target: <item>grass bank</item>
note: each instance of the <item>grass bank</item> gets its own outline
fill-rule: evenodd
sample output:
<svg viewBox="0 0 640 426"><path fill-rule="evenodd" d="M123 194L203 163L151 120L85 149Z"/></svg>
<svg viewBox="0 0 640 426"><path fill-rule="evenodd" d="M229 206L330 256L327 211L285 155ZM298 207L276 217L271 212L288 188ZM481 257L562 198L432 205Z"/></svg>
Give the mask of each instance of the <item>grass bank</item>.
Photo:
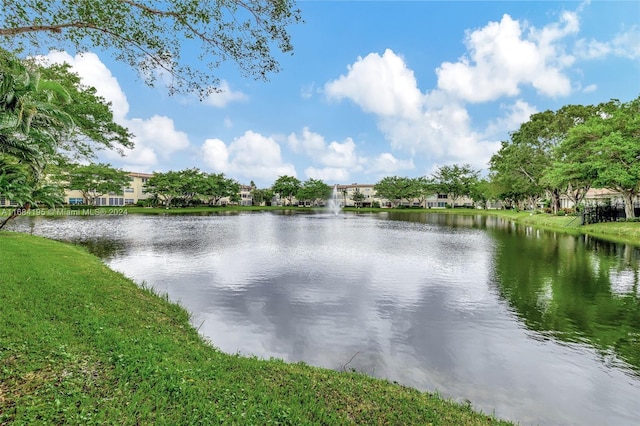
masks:
<svg viewBox="0 0 640 426"><path fill-rule="evenodd" d="M468 425L509 424L433 395L356 373L344 373L274 360L261 360L222 353L203 340L190 324L187 312L108 268L98 259L81 248L37 237L1 231L0 236L0 424L181 424L329 424Z"/></svg>

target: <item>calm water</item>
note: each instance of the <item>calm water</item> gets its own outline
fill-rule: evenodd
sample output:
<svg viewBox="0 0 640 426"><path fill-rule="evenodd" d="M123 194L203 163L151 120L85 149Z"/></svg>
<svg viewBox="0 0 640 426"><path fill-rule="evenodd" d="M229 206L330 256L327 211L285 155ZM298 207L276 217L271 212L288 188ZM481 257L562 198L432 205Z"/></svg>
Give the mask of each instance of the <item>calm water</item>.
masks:
<svg viewBox="0 0 640 426"><path fill-rule="evenodd" d="M125 216L42 218L20 218L11 228L85 244L116 270L167 293L193 313L193 324L216 346L227 352L281 358L340 370L353 369L461 400L468 400L478 409L525 424L640 425L640 249L581 237L557 235L513 225L496 218L426 214L333 215L262 212L211 216Z"/></svg>

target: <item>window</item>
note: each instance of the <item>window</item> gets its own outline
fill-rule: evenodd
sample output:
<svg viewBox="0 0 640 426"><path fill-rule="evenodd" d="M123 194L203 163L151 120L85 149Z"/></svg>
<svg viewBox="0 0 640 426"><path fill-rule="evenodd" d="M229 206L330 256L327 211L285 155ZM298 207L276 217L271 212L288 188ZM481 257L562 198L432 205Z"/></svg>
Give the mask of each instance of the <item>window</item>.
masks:
<svg viewBox="0 0 640 426"><path fill-rule="evenodd" d="M109 205L113 206L124 205L124 199L122 198L109 198Z"/></svg>
<svg viewBox="0 0 640 426"><path fill-rule="evenodd" d="M147 183L148 179L149 178L141 178L141 180L143 184L146 183Z"/></svg>
<svg viewBox="0 0 640 426"><path fill-rule="evenodd" d="M124 192L131 193L135 192L134 191L134 189L132 188L126 188L125 187Z"/></svg>
<svg viewBox="0 0 640 426"><path fill-rule="evenodd" d="M446 199L448 198L448 194L438 194L437 198L440 199Z"/></svg>
<svg viewBox="0 0 640 426"><path fill-rule="evenodd" d="M448 203L444 202L438 202L438 207L446 207L446 204Z"/></svg>
<svg viewBox="0 0 640 426"><path fill-rule="evenodd" d="M124 200L125 205L131 204L135 204L135 200L130 198Z"/></svg>
<svg viewBox="0 0 640 426"><path fill-rule="evenodd" d="M83 198L69 198L68 204L71 205L78 205L83 204L84 200Z"/></svg>

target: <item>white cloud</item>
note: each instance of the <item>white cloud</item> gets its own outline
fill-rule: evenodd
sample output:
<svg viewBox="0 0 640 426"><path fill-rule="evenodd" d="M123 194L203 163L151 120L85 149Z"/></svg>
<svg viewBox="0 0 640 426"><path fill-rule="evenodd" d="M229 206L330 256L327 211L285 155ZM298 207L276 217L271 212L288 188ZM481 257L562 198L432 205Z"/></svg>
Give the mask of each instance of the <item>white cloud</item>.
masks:
<svg viewBox="0 0 640 426"><path fill-rule="evenodd" d="M414 118L419 112L422 95L417 87L413 71L407 68L402 58L397 55L391 50L387 49L382 56L372 52L364 58L359 57L355 63L348 67L348 73L325 85L325 92L330 99L340 100L346 98L350 99L368 112L381 116L386 116Z"/></svg>
<svg viewBox="0 0 640 426"><path fill-rule="evenodd" d="M501 107L502 110L506 111L505 115L490 122L484 132L484 137L492 137L512 131L517 129L522 123L527 122L532 115L538 112L536 108L523 100L520 99L511 105Z"/></svg>
<svg viewBox="0 0 640 426"><path fill-rule="evenodd" d="M110 102L114 116L114 121L128 128L134 135L133 139L135 144L134 149L124 149L125 156L121 157L117 153L110 151L104 152L104 157L115 164L134 171L150 171L157 168L159 159L168 160L171 154L187 149L190 145L187 134L176 129L172 119L165 116L155 115L148 119L126 117L130 111L128 101L117 80L96 54L89 52L72 56L66 52L52 51L42 59L54 63L69 63L72 71L78 74L85 85L95 87L98 95Z"/></svg>
<svg viewBox="0 0 640 426"><path fill-rule="evenodd" d="M207 139L202 146L202 152L205 163L212 168L215 172L222 173L228 173L230 168L229 159L229 153L226 145L222 140L215 138L217 139Z"/></svg>
<svg viewBox="0 0 640 426"><path fill-rule="evenodd" d="M403 170L410 170L416 168L412 160L400 160L389 153L383 153L372 159L368 168L368 171L374 174L387 175L394 175Z"/></svg>
<svg viewBox="0 0 640 426"><path fill-rule="evenodd" d="M472 102L482 102L494 100L504 96L517 96L520 92L520 85L531 85L545 96L563 96L570 93L571 85L569 78L563 74L563 70L573 63L573 57L564 53L559 43L563 38L578 31L578 19L574 13L566 12L561 16L560 22L551 24L539 30L529 27L505 14L500 22L491 22L484 28L467 33L466 43L470 56L464 56L455 63L445 62L437 69L438 85L440 89L465 101Z"/></svg>
<svg viewBox="0 0 640 426"><path fill-rule="evenodd" d="M326 167L321 168L311 167L307 167L304 172L307 178L319 179L328 182L346 182L350 180L351 175L349 171L344 168Z"/></svg>
<svg viewBox="0 0 640 426"><path fill-rule="evenodd" d="M331 98L349 98L367 112L372 112L378 117L378 126L388 140L393 149L408 152L411 156L420 154L430 161L442 161L459 160L485 168L488 160L498 146L495 142L482 140L479 134L471 130L471 120L467 111L461 103L445 91L435 90L427 94L422 94L417 87L412 71L408 70L402 59L388 49L383 56L371 54L364 59L359 58L354 66L348 67L351 71L347 77L343 76L325 85L327 95ZM398 91L397 81L404 81L404 91ZM380 95L385 93L394 95L395 102L389 101L390 96ZM373 77L383 69L384 78ZM403 168L409 168L410 164L400 163Z"/></svg>
<svg viewBox="0 0 640 426"><path fill-rule="evenodd" d="M207 139L203 144L201 150L204 162L215 172L222 172L239 179L252 179L267 184L271 184L280 176L285 175L296 176L296 170L292 164L284 163L282 159L280 145L272 138L247 130L243 135L235 139L228 145L219 139Z"/></svg>
<svg viewBox="0 0 640 426"><path fill-rule="evenodd" d="M316 90L315 83L311 83L301 88L300 94L303 99L309 99L314 96L313 95Z"/></svg>
<svg viewBox="0 0 640 426"><path fill-rule="evenodd" d="M584 93L591 93L597 90L597 86L596 84L593 84L586 86L583 90Z"/></svg>
<svg viewBox="0 0 640 426"><path fill-rule="evenodd" d="M631 59L636 59L640 58L640 26L634 26L627 30L619 32L609 41L600 41L593 39L589 40L581 39L576 42L575 49L575 55L583 59L597 59L604 58L610 55Z"/></svg>
<svg viewBox="0 0 640 426"><path fill-rule="evenodd" d="M374 53L358 58L348 69L348 73L324 84L327 98L337 100L350 99L364 111L376 115L378 126L394 150L420 156L429 163L449 164L455 162L466 162L477 168L486 168L488 160L500 148L499 140L505 137L507 132L515 129L537 109L520 99L503 108L503 116L487 123L481 129L475 129L465 104L495 101L500 98L518 96L525 85L534 88L542 95L552 97L568 95L572 89L572 84L566 73L576 60L575 56L566 53L564 43L579 31L579 20L576 12L562 12L557 21L540 28L531 27L528 23L516 20L505 14L499 22L490 22L482 28L470 31L465 36L467 53L455 62L444 62L436 70L437 88L425 93L421 92L413 72L399 55L388 49L381 55Z"/></svg>
<svg viewBox="0 0 640 426"><path fill-rule="evenodd" d="M377 175L382 172L394 173L400 170L414 169L413 160L399 160L389 153L384 153L376 157L369 157L358 154L357 144L350 137L341 142L334 141L328 144L323 136L305 127L300 135L291 134L286 138L290 147L294 152L306 154L315 165L305 169L305 175L310 178L336 182L347 182L353 172L362 172L372 175Z"/></svg>
<svg viewBox="0 0 640 426"><path fill-rule="evenodd" d="M362 171L362 165L366 160L358 156L356 152L356 144L350 137L341 142L334 141L327 144L324 137L318 133L312 132L308 127L304 127L300 136L292 132L287 138L288 145L293 152L302 153L309 157L313 163L320 167L313 166L309 167L305 170L305 175L312 178L336 181L342 181L347 180L352 171Z"/></svg>
<svg viewBox="0 0 640 426"><path fill-rule="evenodd" d="M212 93L203 100L204 103L210 105L220 108L224 107L228 104L232 102L243 101L248 99L247 95L240 91L233 91L226 80L221 80L217 91Z"/></svg>

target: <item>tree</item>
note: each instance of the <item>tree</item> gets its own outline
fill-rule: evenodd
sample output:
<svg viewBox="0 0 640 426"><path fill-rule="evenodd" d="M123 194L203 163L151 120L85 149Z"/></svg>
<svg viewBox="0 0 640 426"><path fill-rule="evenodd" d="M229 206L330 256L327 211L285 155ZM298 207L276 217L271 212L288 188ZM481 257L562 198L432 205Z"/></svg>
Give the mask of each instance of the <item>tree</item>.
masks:
<svg viewBox="0 0 640 426"><path fill-rule="evenodd" d="M471 185L470 190L469 196L473 201L476 205L486 209L488 201L494 199L495 195L494 193L495 191L494 186L492 182L486 179L482 178L477 180Z"/></svg>
<svg viewBox="0 0 640 426"><path fill-rule="evenodd" d="M29 171L24 165L7 163L0 161L0 194L8 198L18 204L11 214L0 223L0 231L11 220L16 218L21 213L39 205L45 205L49 207L53 207L63 203L63 190L59 185L51 184L44 184L41 182L32 182L33 175Z"/></svg>
<svg viewBox="0 0 640 426"><path fill-rule="evenodd" d="M437 171L432 175L432 179L438 192L449 195L452 201L453 207L455 207L457 199L463 196L467 196L471 194L471 189L473 185L478 179L479 171L473 170L469 164L459 165L456 164L451 166L444 166L438 167Z"/></svg>
<svg viewBox="0 0 640 426"><path fill-rule="evenodd" d="M625 213L627 218L634 218L633 198L640 193L640 96L631 102L623 103L617 100L613 100L599 106L600 114L595 114L584 123L571 129L567 142L567 146L580 146L587 152L581 159L588 174L595 173L594 186L605 188L620 192L625 204Z"/></svg>
<svg viewBox="0 0 640 426"><path fill-rule="evenodd" d="M374 185L374 189L379 197L385 198L391 201L396 207L400 202L401 200L406 198L410 204L417 192L412 179L406 177L393 176L389 177L386 177L382 179Z"/></svg>
<svg viewBox="0 0 640 426"><path fill-rule="evenodd" d="M71 190L76 190L80 191L84 200L86 205L96 205L96 200L104 195L111 193L122 195L124 187L128 186L130 179L129 175L125 172L119 169L114 168L108 164L100 163L99 164L79 165L72 165L69 171L64 174L62 178L67 181L66 187Z"/></svg>
<svg viewBox="0 0 640 426"><path fill-rule="evenodd" d="M296 178L292 176L285 175L283 176L279 176L277 180L273 183L272 189L274 193L279 195L281 198L285 198L289 200L289 205L292 205L292 199L298 192L301 187L301 182Z"/></svg>
<svg viewBox="0 0 640 426"><path fill-rule="evenodd" d="M83 85L79 76L71 72L68 64L60 65L56 64L37 68L43 78L61 85L69 95L70 101L61 105L61 110L70 116L74 124L58 136L59 143L58 152L74 160L81 158L95 158L95 150L111 149L122 154L122 148L130 148L134 146L132 139L133 135L124 127L114 121L111 105L102 97L97 95L95 88ZM37 62L32 65L37 67Z"/></svg>
<svg viewBox="0 0 640 426"><path fill-rule="evenodd" d="M253 205L261 205L263 204L270 205L272 199L274 194L271 189L265 189L253 188L251 191L252 197L252 201Z"/></svg>
<svg viewBox="0 0 640 426"><path fill-rule="evenodd" d="M361 206L361 205L365 198L365 195L356 187L355 191L352 192L351 198L354 202L356 208L362 207Z"/></svg>
<svg viewBox="0 0 640 426"><path fill-rule="evenodd" d="M23 180L20 173L5 174L4 183L0 188L0 195L13 194L8 181L10 177L18 179L13 187L28 185L32 195L19 197L14 194L12 201L18 202L17 210L29 208L39 201L46 203L59 198L49 182L43 181L43 177L52 166L64 162L68 158L92 158L95 149L132 145L128 131L114 122L109 105L95 95L95 90L80 85L78 77L70 73L66 67L44 67L32 61L22 61L0 48L0 168L11 167L16 164L23 165L21 173L28 173ZM17 199L30 200L22 203Z"/></svg>
<svg viewBox="0 0 640 426"><path fill-rule="evenodd" d="M412 192L412 197L418 200L420 206L425 207L427 206L425 204L428 197L436 193L437 191L437 186L434 182L429 179L425 177L418 177L412 179L412 188L415 188Z"/></svg>
<svg viewBox="0 0 640 426"><path fill-rule="evenodd" d="M209 174L204 177L202 188L201 195L206 198L208 203L216 206L223 197L233 197L240 194L240 184L234 180L226 177L223 172L218 174Z"/></svg>
<svg viewBox="0 0 640 426"><path fill-rule="evenodd" d="M311 178L302 183L302 184L295 197L300 201L309 201L315 205L318 200L325 200L329 199L332 190L330 186L325 183L321 180Z"/></svg>
<svg viewBox="0 0 640 426"><path fill-rule="evenodd" d="M559 161L557 148L566 137L569 130L575 126L585 122L594 112L593 106L567 105L555 112L549 110L532 115L527 122L521 124L517 131L511 133L509 142L504 142L499 153L492 158L491 165L496 180L506 184L507 192L528 199L530 205L535 205L538 199L547 193L551 199L552 210L556 213L560 205L560 195L568 190L568 182L549 178L548 171L554 163Z"/></svg>
<svg viewBox="0 0 640 426"><path fill-rule="evenodd" d="M174 198L179 197L182 193L182 184L181 179L182 177L180 173L175 171L169 171L167 172L154 172L153 176L146 181L145 188L145 192L157 195L158 198L163 200L166 208L170 207Z"/></svg>
<svg viewBox="0 0 640 426"><path fill-rule="evenodd" d="M152 0L88 0L82 1L24 0L19 2L3 1L3 12L0 18L0 40L7 46L16 46L21 50L31 47L40 51L69 48L73 51L82 52L96 48L111 52L116 59L139 71L148 84L153 85L162 74L170 75L169 92L196 91L206 97L220 81L210 73L228 60L235 63L243 74L265 80L268 73L279 71L279 65L272 52L273 45L283 52L290 52L293 48L286 27L291 24L301 22L300 13L293 0L255 0L246 2L233 0L206 1L178 0L159 2ZM205 70L185 64L184 57L188 57L199 48L197 63L205 66Z"/></svg>
<svg viewBox="0 0 640 426"><path fill-rule="evenodd" d="M19 60L5 51L0 50L0 175L0 194L18 204L11 215L2 224L0 228L23 211L41 203L51 206L56 203L61 203L60 189L42 181L44 170L49 159L56 156L58 141L51 130L69 128L72 124L72 118L61 110L61 106L70 102L68 93L60 84L40 78L40 74L29 69Z"/></svg>
<svg viewBox="0 0 640 426"><path fill-rule="evenodd" d="M503 141L500 150L490 159L491 179L495 186L497 198L503 201L509 206L516 204L523 204L524 200L528 199L530 204L535 204L535 201L544 195L544 190L538 181L545 168L541 166L538 174L538 166L534 166L536 156L534 150L529 145L515 144L509 141Z"/></svg>
<svg viewBox="0 0 640 426"><path fill-rule="evenodd" d="M174 199L174 204L178 204L184 207L192 204L194 200L202 194L204 190L206 179L206 175L197 168L188 168L178 172L177 189L177 195Z"/></svg>

